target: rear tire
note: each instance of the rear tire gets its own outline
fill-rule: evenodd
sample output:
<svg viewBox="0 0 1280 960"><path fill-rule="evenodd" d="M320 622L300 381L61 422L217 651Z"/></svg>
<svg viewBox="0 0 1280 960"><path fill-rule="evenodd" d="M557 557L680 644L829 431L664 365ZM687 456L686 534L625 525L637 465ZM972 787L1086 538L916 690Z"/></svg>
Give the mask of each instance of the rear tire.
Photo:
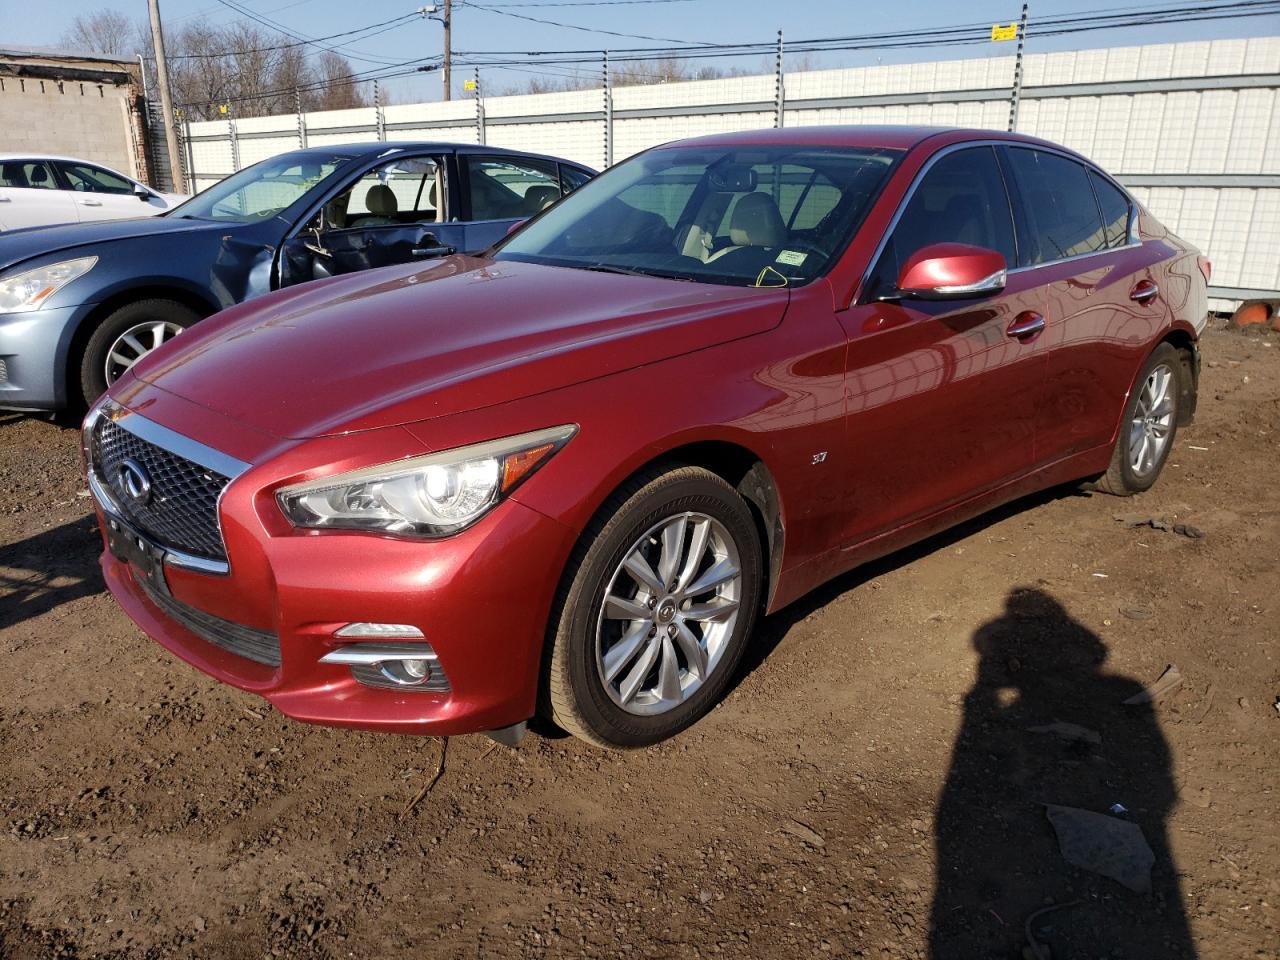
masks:
<svg viewBox="0 0 1280 960"><path fill-rule="evenodd" d="M605 504L584 533L564 575L550 626L544 665L543 710L561 729L598 746L613 749L642 748L673 736L706 714L718 701L740 662L759 604L763 566L760 539L753 516L744 499L721 477L704 469L685 466L646 473L624 486Z"/></svg>
<svg viewBox="0 0 1280 960"><path fill-rule="evenodd" d="M139 359L199 321L202 316L186 305L168 299L148 299L127 304L117 309L99 324L88 341L81 359L80 376L81 392L86 404L91 406L106 389Z"/></svg>
<svg viewBox="0 0 1280 960"><path fill-rule="evenodd" d="M1177 349L1168 343L1161 343L1146 361L1125 406L1110 466L1096 484L1097 489L1118 496L1130 496L1147 490L1154 485L1174 444L1181 411L1179 406L1182 395L1181 380L1184 365Z"/></svg>

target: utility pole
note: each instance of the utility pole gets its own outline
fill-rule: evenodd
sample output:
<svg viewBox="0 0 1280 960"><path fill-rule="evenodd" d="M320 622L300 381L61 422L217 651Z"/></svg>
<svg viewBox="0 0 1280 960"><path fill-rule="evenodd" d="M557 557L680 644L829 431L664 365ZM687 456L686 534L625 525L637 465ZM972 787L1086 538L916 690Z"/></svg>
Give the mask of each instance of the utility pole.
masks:
<svg viewBox="0 0 1280 960"><path fill-rule="evenodd" d="M447 101L451 100L451 6L452 0L443 0L443 100Z"/></svg>
<svg viewBox="0 0 1280 960"><path fill-rule="evenodd" d="M157 76L160 93L172 188L177 189L181 174L181 163L168 75L163 35L158 0L148 0L154 54L156 62Z"/></svg>

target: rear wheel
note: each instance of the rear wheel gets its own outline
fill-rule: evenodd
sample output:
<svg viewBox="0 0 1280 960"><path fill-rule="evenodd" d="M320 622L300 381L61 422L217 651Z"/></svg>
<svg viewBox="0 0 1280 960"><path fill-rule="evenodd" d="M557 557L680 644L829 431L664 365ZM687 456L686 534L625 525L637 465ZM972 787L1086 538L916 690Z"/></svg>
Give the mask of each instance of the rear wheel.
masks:
<svg viewBox="0 0 1280 960"><path fill-rule="evenodd" d="M680 467L641 477L614 496L586 532L567 573L552 626L545 681L546 708L557 725L580 738L607 748L632 748L652 744L676 734L704 715L718 700L738 664L755 619L763 570L759 535L747 504L723 478L701 468Z"/></svg>
<svg viewBox="0 0 1280 960"><path fill-rule="evenodd" d="M1147 490L1155 483L1172 448L1178 426L1182 363L1177 348L1163 342L1147 360L1126 406L1109 469L1097 484L1099 489L1118 496L1127 496Z"/></svg>
<svg viewBox="0 0 1280 960"><path fill-rule="evenodd" d="M190 308L176 301L161 299L148 299L125 305L112 313L97 327L85 348L80 369L81 388L85 402L90 405L113 383L138 361L201 319L200 315Z"/></svg>

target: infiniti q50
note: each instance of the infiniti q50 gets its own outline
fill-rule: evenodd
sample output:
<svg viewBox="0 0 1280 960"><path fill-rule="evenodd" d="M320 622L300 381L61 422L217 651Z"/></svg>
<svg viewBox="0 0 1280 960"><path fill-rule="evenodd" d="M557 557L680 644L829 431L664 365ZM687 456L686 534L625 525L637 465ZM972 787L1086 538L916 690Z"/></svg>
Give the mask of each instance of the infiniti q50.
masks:
<svg viewBox="0 0 1280 960"><path fill-rule="evenodd" d="M1210 264L1089 160L1051 143L1011 134L922 128L826 127L722 135L665 145L629 159L588 183L484 253L312 282L229 309L131 367L89 414L84 433L89 477L104 532L103 570L114 596L140 627L181 658L307 722L410 733L519 735L535 715L603 747L639 747L673 735L706 713L726 689L757 621L845 570L1036 489L1082 479L1121 496L1150 488L1194 407Z"/></svg>

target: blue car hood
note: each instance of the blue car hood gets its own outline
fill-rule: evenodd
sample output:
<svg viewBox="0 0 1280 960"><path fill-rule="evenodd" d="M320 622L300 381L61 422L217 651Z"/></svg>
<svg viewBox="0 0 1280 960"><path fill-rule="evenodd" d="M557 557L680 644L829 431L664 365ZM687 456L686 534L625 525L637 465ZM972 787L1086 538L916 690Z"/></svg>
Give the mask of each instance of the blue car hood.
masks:
<svg viewBox="0 0 1280 960"><path fill-rule="evenodd" d="M122 241L165 234L185 234L207 232L232 232L244 224L166 217L103 221L34 227L0 233L0 272L31 258L65 251L73 257L77 248L109 242Z"/></svg>

